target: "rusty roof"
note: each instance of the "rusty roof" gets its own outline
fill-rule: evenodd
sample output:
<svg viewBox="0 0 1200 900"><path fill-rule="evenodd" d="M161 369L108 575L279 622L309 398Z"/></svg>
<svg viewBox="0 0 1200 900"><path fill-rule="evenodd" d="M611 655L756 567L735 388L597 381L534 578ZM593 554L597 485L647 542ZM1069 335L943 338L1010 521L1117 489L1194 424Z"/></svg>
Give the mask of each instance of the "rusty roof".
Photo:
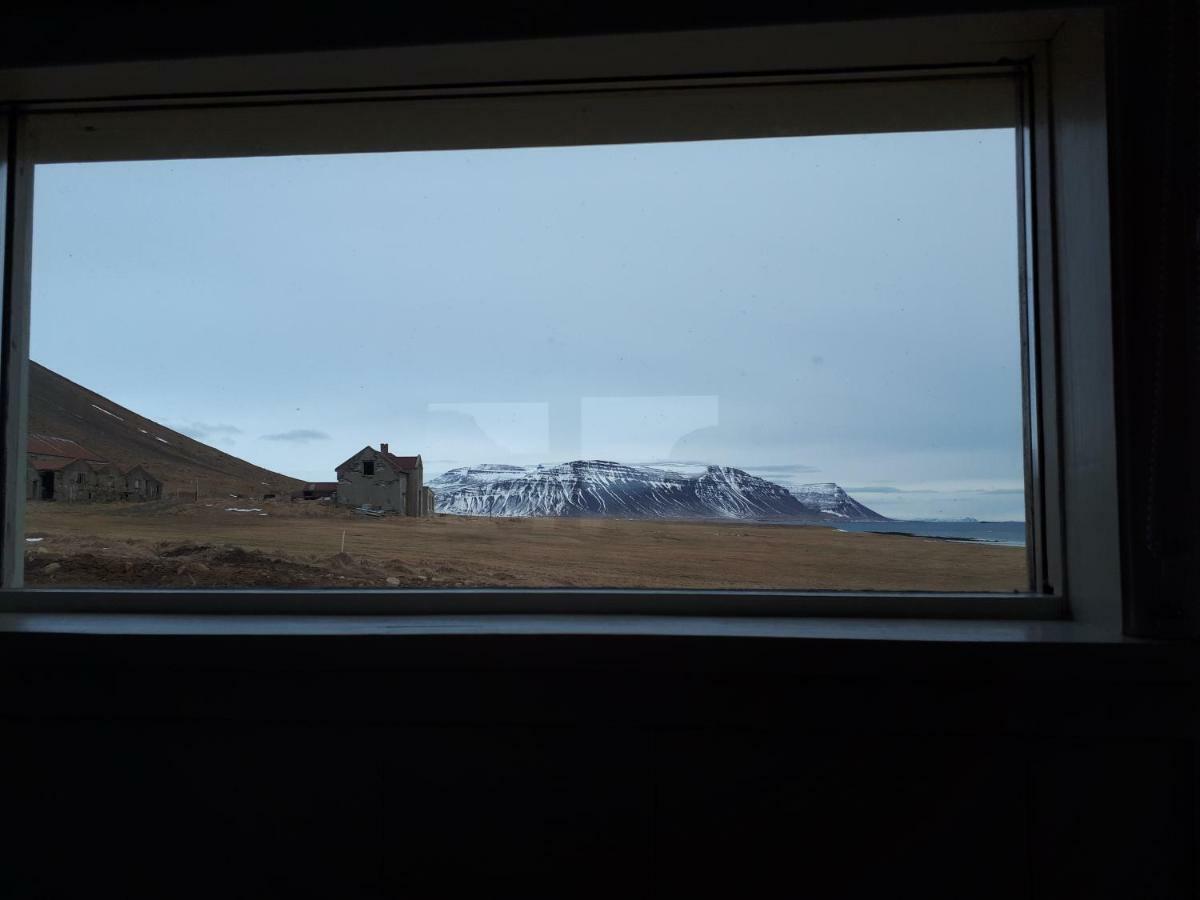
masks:
<svg viewBox="0 0 1200 900"><path fill-rule="evenodd" d="M42 459L36 459L30 460L30 467L37 471L58 471L78 461L74 459L59 459L50 460Z"/></svg>
<svg viewBox="0 0 1200 900"><path fill-rule="evenodd" d="M27 452L38 455L64 457L70 459L79 459L100 462L107 462L104 458L81 445L77 442L69 439L30 433L27 439Z"/></svg>
<svg viewBox="0 0 1200 900"><path fill-rule="evenodd" d="M398 473L405 473L421 466L421 458L419 454L415 456L401 456L376 450L372 446L367 446L336 467L335 471L339 473L357 458L365 451L369 450L373 452L377 458L382 459L391 468Z"/></svg>
<svg viewBox="0 0 1200 900"><path fill-rule="evenodd" d="M399 456L389 453L384 454L379 454L384 457L392 466L396 470L405 472L413 470L421 465L421 458L419 454L415 456Z"/></svg>
<svg viewBox="0 0 1200 900"><path fill-rule="evenodd" d="M62 458L48 459L44 457L36 457L29 462L30 467L37 471L60 471L75 466L82 466L85 470L94 471L98 468L97 464L91 461L80 459L66 459Z"/></svg>

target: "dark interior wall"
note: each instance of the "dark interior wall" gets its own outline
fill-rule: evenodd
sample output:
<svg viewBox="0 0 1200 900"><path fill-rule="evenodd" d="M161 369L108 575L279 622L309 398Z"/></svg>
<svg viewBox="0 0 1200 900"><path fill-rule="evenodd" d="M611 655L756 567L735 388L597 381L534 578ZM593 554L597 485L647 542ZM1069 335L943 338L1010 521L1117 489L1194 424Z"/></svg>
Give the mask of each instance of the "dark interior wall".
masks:
<svg viewBox="0 0 1200 900"><path fill-rule="evenodd" d="M1195 644L1049 645L661 637L382 636L338 639L38 636L0 631L0 768L4 775L0 897L367 897L440 896L471 882L496 893L590 896L730 895L1191 898L1197 896L1200 697ZM1145 3L1116 6L1110 24L1114 237L1127 593L1148 616L1148 630L1195 615L1194 517L1145 502L1147 473L1194 493L1195 379L1195 177L1195 7ZM3 13L0 58L7 65L342 47L1051 5L1039 3L795 3L783 15L764 4L692 4L687 14L542 3L468 14L368 4L257 13L229 4L59 4ZM1181 526L1166 548L1148 540L1147 524ZM1166 416L1169 440L1151 441L1153 415Z"/></svg>
<svg viewBox="0 0 1200 900"><path fill-rule="evenodd" d="M1200 455L1200 3L1172 0L1157 5L1155 16L1130 4L1112 11L1109 30L1111 199L1119 430L1126 594L1138 601L1127 605L1126 626L1130 634L1200 634L1200 608L1195 591L1200 579L1200 521L1192 512L1200 502L1200 484L1196 463Z"/></svg>
<svg viewBox="0 0 1200 900"><path fill-rule="evenodd" d="M727 637L401 636L328 639L141 637L114 645L68 636L0 640L6 823L0 890L5 897L77 897L118 885L122 896L321 897L447 896L473 886L494 895L930 897L1179 898L1195 896L1196 658L1184 645L1110 647L811 640L804 645Z"/></svg>

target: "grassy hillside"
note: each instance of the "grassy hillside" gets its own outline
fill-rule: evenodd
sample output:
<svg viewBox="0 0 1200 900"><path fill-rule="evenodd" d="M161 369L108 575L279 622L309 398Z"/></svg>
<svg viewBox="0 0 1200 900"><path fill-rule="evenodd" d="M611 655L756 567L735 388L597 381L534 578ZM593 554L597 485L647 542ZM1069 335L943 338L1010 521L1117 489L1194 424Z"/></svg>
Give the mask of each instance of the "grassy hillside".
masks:
<svg viewBox="0 0 1200 900"><path fill-rule="evenodd" d="M193 491L198 484L202 497L235 493L258 496L264 493L291 491L301 484L297 479L259 467L165 427L57 374L34 361L30 365L29 432L75 440L104 458L123 466L141 464L164 482L164 496L169 497L181 491Z"/></svg>

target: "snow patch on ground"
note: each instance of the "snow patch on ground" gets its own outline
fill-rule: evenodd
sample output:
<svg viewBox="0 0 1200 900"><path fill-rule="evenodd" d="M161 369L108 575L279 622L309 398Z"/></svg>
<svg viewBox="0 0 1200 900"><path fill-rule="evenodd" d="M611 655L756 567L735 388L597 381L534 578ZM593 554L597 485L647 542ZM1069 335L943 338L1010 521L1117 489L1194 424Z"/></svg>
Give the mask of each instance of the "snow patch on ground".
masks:
<svg viewBox="0 0 1200 900"><path fill-rule="evenodd" d="M90 404L93 408L119 421L124 422L124 419L105 409L95 404Z"/></svg>
<svg viewBox="0 0 1200 900"><path fill-rule="evenodd" d="M260 513L262 512L261 508L226 508L225 511L240 512L249 512Z"/></svg>

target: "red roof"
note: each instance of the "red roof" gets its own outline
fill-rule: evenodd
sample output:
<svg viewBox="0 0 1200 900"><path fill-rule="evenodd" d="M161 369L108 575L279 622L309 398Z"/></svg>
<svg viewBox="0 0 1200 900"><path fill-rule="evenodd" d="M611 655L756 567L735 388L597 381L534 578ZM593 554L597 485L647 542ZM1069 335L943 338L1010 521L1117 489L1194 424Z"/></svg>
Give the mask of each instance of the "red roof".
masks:
<svg viewBox="0 0 1200 900"><path fill-rule="evenodd" d="M377 458L382 459L391 468L398 473L403 473L414 470L422 465L420 455L412 456L399 456L389 453L384 453L368 446L338 466L334 469L339 473L359 456L363 452L369 450L375 452Z"/></svg>
<svg viewBox="0 0 1200 900"><path fill-rule="evenodd" d="M99 462L105 462L104 458L72 440L31 433L27 439L27 452L38 455L64 457L70 459L80 459Z"/></svg>
<svg viewBox="0 0 1200 900"><path fill-rule="evenodd" d="M389 453L381 455L390 463L392 467L398 471L410 471L416 469L421 463L419 455L415 456L399 456Z"/></svg>

